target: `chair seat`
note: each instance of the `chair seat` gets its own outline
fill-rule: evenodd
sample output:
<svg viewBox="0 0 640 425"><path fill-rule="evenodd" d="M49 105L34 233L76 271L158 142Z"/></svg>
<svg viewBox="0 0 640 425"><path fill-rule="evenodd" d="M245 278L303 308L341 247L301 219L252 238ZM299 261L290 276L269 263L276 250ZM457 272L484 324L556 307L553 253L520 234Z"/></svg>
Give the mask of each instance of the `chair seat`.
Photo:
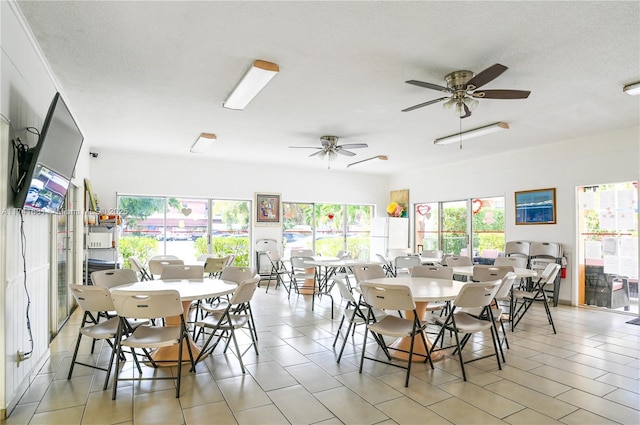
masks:
<svg viewBox="0 0 640 425"><path fill-rule="evenodd" d="M79 332L83 335L91 338L98 339L109 339L114 337L116 333L119 321L119 317L113 317L106 321L91 326L87 326L80 328Z"/></svg>
<svg viewBox="0 0 640 425"><path fill-rule="evenodd" d="M207 312L212 313L223 313L229 305L228 301L224 300L219 300L221 301L216 301L212 303L202 303L201 305L201 309Z"/></svg>
<svg viewBox="0 0 640 425"><path fill-rule="evenodd" d="M387 315L382 320L368 325L370 331L393 337L400 337L411 336L413 329L413 322L396 316Z"/></svg>
<svg viewBox="0 0 640 425"><path fill-rule="evenodd" d="M171 346L179 343L181 328L178 326L169 326L165 327L153 326L141 326L136 329L133 334L122 341L122 345L137 348L154 348L158 347Z"/></svg>
<svg viewBox="0 0 640 425"><path fill-rule="evenodd" d="M232 328L237 329L241 328L246 325L249 319L249 315L245 314L233 314L229 316L230 318L230 322L226 320L221 323L218 317L213 316L209 316L202 320L196 323L197 326L211 328L215 328L223 330L227 330Z"/></svg>
<svg viewBox="0 0 640 425"><path fill-rule="evenodd" d="M514 290L513 292L513 296L514 298L518 298L535 299L537 293L523 290Z"/></svg>
<svg viewBox="0 0 640 425"><path fill-rule="evenodd" d="M467 334L474 333L488 329L489 329L493 326L491 322L487 320L479 319L469 314L462 312L454 314L456 327L459 333ZM435 317L434 320L439 323L443 324L447 318L441 318Z"/></svg>

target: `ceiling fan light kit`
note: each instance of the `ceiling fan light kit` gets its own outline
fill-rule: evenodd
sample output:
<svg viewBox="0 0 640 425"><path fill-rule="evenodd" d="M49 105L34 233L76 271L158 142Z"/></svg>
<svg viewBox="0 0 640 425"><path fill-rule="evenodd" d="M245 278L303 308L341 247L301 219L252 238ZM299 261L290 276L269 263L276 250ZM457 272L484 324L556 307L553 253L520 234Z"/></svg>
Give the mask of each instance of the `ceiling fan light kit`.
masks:
<svg viewBox="0 0 640 425"><path fill-rule="evenodd" d="M197 140L195 141L190 150L191 153L203 153L208 150L211 145L213 141L217 139L216 135L211 133L201 133Z"/></svg>
<svg viewBox="0 0 640 425"><path fill-rule="evenodd" d="M498 122L492 124L474 129L459 133L436 139L433 144L439 145L443 145L461 142L461 141L476 137L478 137L503 130L509 130L509 124L504 122Z"/></svg>
<svg viewBox="0 0 640 425"><path fill-rule="evenodd" d="M277 64L261 60L255 60L250 68L239 82L223 104L223 107L236 110L243 110L251 101L269 82L279 71L279 67Z"/></svg>
<svg viewBox="0 0 640 425"><path fill-rule="evenodd" d="M636 82L636 83L629 84L624 86L623 89L624 92L630 95L640 95L640 82Z"/></svg>

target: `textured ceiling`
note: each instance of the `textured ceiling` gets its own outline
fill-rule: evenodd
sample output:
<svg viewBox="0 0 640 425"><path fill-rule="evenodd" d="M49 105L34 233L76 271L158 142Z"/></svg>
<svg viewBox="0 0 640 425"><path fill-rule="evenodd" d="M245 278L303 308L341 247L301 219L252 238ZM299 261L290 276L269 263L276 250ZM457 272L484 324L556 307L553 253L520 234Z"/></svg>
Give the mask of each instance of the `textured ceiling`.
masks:
<svg viewBox="0 0 640 425"><path fill-rule="evenodd" d="M640 80L640 2L243 2L186 2L18 1L20 7L53 70L91 149L190 155L189 148L201 132L217 133L218 139L208 153L196 156L220 160L280 163L326 168L326 162L307 156L315 150L291 149L287 146L318 146L321 135L337 135L342 143L368 143L369 148L357 150L354 158L341 157L332 163L333 169L344 169L348 163L384 153L390 161L373 161L348 170L384 173L455 162L503 151L547 144L618 128L640 125L640 98L623 94L621 86ZM510 68L483 88L532 90L528 100L482 100L472 116L461 121L439 104L404 113L403 108L443 96L439 92L403 83L410 78L443 85L445 74L464 68L478 72L498 62ZM278 63L281 71L244 111L224 110L222 103L255 58ZM498 121L509 122L511 130L463 142L462 151L457 145L435 146L432 140L458 131L486 125Z"/></svg>

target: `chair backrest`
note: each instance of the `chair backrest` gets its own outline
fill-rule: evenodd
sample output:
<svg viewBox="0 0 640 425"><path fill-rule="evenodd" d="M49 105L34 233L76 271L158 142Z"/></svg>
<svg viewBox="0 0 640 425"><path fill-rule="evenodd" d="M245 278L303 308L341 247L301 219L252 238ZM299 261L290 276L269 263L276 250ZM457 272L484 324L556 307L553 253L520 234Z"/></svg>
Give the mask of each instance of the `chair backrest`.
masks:
<svg viewBox="0 0 640 425"><path fill-rule="evenodd" d="M93 312L106 311L111 311L115 310L110 291L107 287L96 285L83 285L69 284L68 286L70 289L79 306L85 311Z"/></svg>
<svg viewBox="0 0 640 425"><path fill-rule="evenodd" d="M387 257L390 258L394 258L400 256L406 256L411 254L412 250L409 248L396 248L394 249L388 249L387 252Z"/></svg>
<svg viewBox="0 0 640 425"><path fill-rule="evenodd" d="M128 318L145 319L182 315L183 309L178 290L140 291L130 291L114 289L111 292L111 297L116 311L119 316Z"/></svg>
<svg viewBox="0 0 640 425"><path fill-rule="evenodd" d="M412 310L416 309L410 287L404 285L392 284L375 284L364 281L359 283L361 291L366 303L375 308L382 310Z"/></svg>
<svg viewBox="0 0 640 425"><path fill-rule="evenodd" d="M254 278L256 274L255 268L251 267L233 266L225 267L220 275L220 279L230 281L238 284L246 280Z"/></svg>
<svg viewBox="0 0 640 425"><path fill-rule="evenodd" d="M342 298L348 302L350 302L356 305L356 301L353 295L342 278L334 278L334 281L340 292Z"/></svg>
<svg viewBox="0 0 640 425"><path fill-rule="evenodd" d="M176 260L180 259L176 256L174 255L154 255L156 256L152 256L149 260Z"/></svg>
<svg viewBox="0 0 640 425"><path fill-rule="evenodd" d="M375 254L377 259L381 264L382 265L390 265L389 261L381 254Z"/></svg>
<svg viewBox="0 0 640 425"><path fill-rule="evenodd" d="M200 254L202 255L198 256L197 261L202 261L207 262L205 261L209 258L217 258L217 255L215 254Z"/></svg>
<svg viewBox="0 0 640 425"><path fill-rule="evenodd" d="M294 249L296 250L291 250L291 256L302 257L309 257L315 255L313 250L311 249Z"/></svg>
<svg viewBox="0 0 640 425"><path fill-rule="evenodd" d="M472 266L473 262L471 258L467 256L452 256L447 258L446 259L446 264L448 267L467 266Z"/></svg>
<svg viewBox="0 0 640 425"><path fill-rule="evenodd" d="M440 259L442 258L444 254L442 250L423 250L420 254L421 257L433 258Z"/></svg>
<svg viewBox="0 0 640 425"><path fill-rule="evenodd" d="M238 288L234 292L229 302L231 305L243 304L251 301L257 287L259 279L254 277L243 281L239 283Z"/></svg>
<svg viewBox="0 0 640 425"><path fill-rule="evenodd" d="M503 280L499 279L498 280L485 282L469 283L464 284L454 302L455 308L471 308L484 307L490 304L494 298Z"/></svg>
<svg viewBox="0 0 640 425"><path fill-rule="evenodd" d="M224 257L222 257L226 260L225 267L227 267L232 266L235 260L235 254L229 254Z"/></svg>
<svg viewBox="0 0 640 425"><path fill-rule="evenodd" d="M543 283L550 283L554 281L560 269L560 265L556 263L548 263L546 267L542 273L540 277L540 282Z"/></svg>
<svg viewBox="0 0 640 425"><path fill-rule="evenodd" d="M91 281L96 285L102 286L107 288L111 288L120 285L137 282L138 278L136 272L132 269L111 269L107 270L102 270L91 272Z"/></svg>
<svg viewBox="0 0 640 425"><path fill-rule="evenodd" d="M136 257L132 256L128 258L131 269L133 269L136 273L140 273L144 270L144 266L140 260Z"/></svg>
<svg viewBox="0 0 640 425"><path fill-rule="evenodd" d="M313 268L315 266L307 264L306 265L306 261L313 261L313 258L309 256L292 256L290 260L291 264L292 270L299 272L304 272L305 269Z"/></svg>
<svg viewBox="0 0 640 425"><path fill-rule="evenodd" d="M516 268L526 268L528 261L526 257L516 256L512 256L508 257L499 257L495 259L494 264L496 266L506 266L510 265Z"/></svg>
<svg viewBox="0 0 640 425"><path fill-rule="evenodd" d="M277 241L272 239L264 239L256 241L255 246L256 252L265 252L270 251L277 250Z"/></svg>
<svg viewBox="0 0 640 425"><path fill-rule="evenodd" d="M453 280L453 269L450 267L433 266L425 265L421 265L419 266L415 266L412 268L411 277L424 277L442 279L446 279Z"/></svg>
<svg viewBox="0 0 640 425"><path fill-rule="evenodd" d="M530 246L530 251L529 255L531 258L540 257L558 258L562 257L562 248L561 244L550 242L532 242Z"/></svg>
<svg viewBox="0 0 640 425"><path fill-rule="evenodd" d="M505 255L509 256L518 254L527 257L529 256L530 248L530 243L525 241L508 241L505 245Z"/></svg>
<svg viewBox="0 0 640 425"><path fill-rule="evenodd" d="M480 257L487 258L498 258L500 252L496 249L485 249L481 251Z"/></svg>
<svg viewBox="0 0 640 425"><path fill-rule="evenodd" d="M508 272L504 277L498 291L495 296L496 299L500 300L508 298L510 295L511 289L513 286L517 276L514 272Z"/></svg>
<svg viewBox="0 0 640 425"><path fill-rule="evenodd" d="M204 273L214 273L214 274L222 272L225 267L227 261L225 257L221 258L207 258L205 262L204 269Z"/></svg>
<svg viewBox="0 0 640 425"><path fill-rule="evenodd" d="M479 282L483 282L492 281L504 278L505 275L509 272L514 272L514 266L504 266L482 265L475 265L473 268L473 273L472 280Z"/></svg>
<svg viewBox="0 0 640 425"><path fill-rule="evenodd" d="M149 270L152 275L161 275L162 271L165 266L172 265L184 265L184 261L179 259L150 259L148 263L149 266Z"/></svg>
<svg viewBox="0 0 640 425"><path fill-rule="evenodd" d="M384 270L381 265L373 264L372 265L356 266L352 267L353 272L357 283L361 282L366 280L378 278L383 278L387 276Z"/></svg>
<svg viewBox="0 0 640 425"><path fill-rule="evenodd" d="M277 267L282 258L279 252L277 251L267 251L266 254L268 258L274 267Z"/></svg>
<svg viewBox="0 0 640 425"><path fill-rule="evenodd" d="M337 258L340 259L350 259L351 255L352 254L348 251L344 250L340 250L336 255Z"/></svg>
<svg viewBox="0 0 640 425"><path fill-rule="evenodd" d="M396 269L401 269L410 268L421 265L421 259L417 256L399 256L394 258L394 264Z"/></svg>
<svg viewBox="0 0 640 425"><path fill-rule="evenodd" d="M163 267L161 275L161 280L182 279L203 279L204 271L204 267L200 265L168 265Z"/></svg>

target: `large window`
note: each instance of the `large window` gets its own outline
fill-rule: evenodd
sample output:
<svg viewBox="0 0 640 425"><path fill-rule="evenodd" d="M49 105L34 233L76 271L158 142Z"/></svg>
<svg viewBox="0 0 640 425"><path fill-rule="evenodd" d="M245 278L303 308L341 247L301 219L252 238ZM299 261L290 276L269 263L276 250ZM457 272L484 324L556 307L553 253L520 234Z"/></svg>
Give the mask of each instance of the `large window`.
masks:
<svg viewBox="0 0 640 425"><path fill-rule="evenodd" d="M469 256L482 263L491 263L494 258L504 251L505 238L504 229L504 197L493 197L489 198L477 198L465 200L442 202L419 203L414 205L416 252L425 249L440 249L446 254Z"/></svg>
<svg viewBox="0 0 640 425"><path fill-rule="evenodd" d="M164 197L118 196L118 206L122 219L122 235L118 242L119 251L128 267L128 257L135 256L145 263L152 255L176 255L187 263L195 261L203 254L212 254L220 256L233 253L236 257L234 265L249 265L249 247L250 201L241 201Z"/></svg>
<svg viewBox="0 0 640 425"><path fill-rule="evenodd" d="M363 259L369 260L369 238L371 218L373 214L373 207L368 205L321 204L303 203L283 203L283 229L284 257L289 258L292 249L313 249L317 255L334 256L340 251L348 250L354 259Z"/></svg>

